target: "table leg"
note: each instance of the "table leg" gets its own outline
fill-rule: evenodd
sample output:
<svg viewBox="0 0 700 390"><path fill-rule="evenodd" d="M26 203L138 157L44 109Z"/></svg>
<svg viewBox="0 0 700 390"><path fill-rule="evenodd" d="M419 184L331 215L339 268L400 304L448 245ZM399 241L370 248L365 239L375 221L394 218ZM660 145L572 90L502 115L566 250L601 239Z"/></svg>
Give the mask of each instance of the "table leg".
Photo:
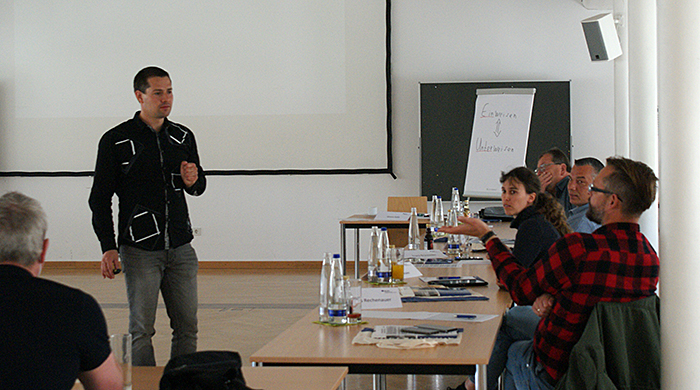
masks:
<svg viewBox="0 0 700 390"><path fill-rule="evenodd" d="M373 389L376 390L386 390L386 375L384 374L373 374Z"/></svg>
<svg viewBox="0 0 700 390"><path fill-rule="evenodd" d="M475 390L487 390L487 365L483 364L476 365L475 382Z"/></svg>
<svg viewBox="0 0 700 390"><path fill-rule="evenodd" d="M355 278L358 279L360 278L359 264L360 258L360 245L359 228L355 228L355 250L354 254L355 256L354 260L355 270Z"/></svg>

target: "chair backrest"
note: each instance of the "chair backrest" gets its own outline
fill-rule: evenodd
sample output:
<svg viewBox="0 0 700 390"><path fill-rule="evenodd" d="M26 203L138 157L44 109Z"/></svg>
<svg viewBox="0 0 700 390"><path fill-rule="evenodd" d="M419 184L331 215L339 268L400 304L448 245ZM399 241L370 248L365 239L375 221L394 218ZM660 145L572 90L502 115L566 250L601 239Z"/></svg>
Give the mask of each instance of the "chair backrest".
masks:
<svg viewBox="0 0 700 390"><path fill-rule="evenodd" d="M388 197L387 206L387 211L394 212L410 212L412 207L416 208L418 213L427 213L427 197L423 196L417 196L413 197Z"/></svg>
<svg viewBox="0 0 700 390"><path fill-rule="evenodd" d="M582 336L571 352L568 371L557 385L555 389L660 389L661 354L660 339L660 305L658 296L654 295L649 297L626 303L612 302L599 302L591 314Z"/></svg>
<svg viewBox="0 0 700 390"><path fill-rule="evenodd" d="M416 196L412 197L388 197L387 204L387 211L394 212L410 212L412 207L416 208L417 213L427 213L427 197L423 196ZM408 229L390 229L388 232L390 244L394 245L398 248L405 247L408 243ZM424 229L420 231L423 234Z"/></svg>

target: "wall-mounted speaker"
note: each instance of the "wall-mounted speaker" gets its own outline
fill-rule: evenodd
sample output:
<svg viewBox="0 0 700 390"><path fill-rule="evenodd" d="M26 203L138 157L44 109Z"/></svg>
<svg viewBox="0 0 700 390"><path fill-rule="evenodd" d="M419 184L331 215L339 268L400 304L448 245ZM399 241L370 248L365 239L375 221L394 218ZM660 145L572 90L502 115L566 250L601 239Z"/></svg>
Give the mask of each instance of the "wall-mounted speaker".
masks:
<svg viewBox="0 0 700 390"><path fill-rule="evenodd" d="M590 56L592 61L610 61L621 55L622 51L614 20L612 14L607 13L594 16L581 21Z"/></svg>

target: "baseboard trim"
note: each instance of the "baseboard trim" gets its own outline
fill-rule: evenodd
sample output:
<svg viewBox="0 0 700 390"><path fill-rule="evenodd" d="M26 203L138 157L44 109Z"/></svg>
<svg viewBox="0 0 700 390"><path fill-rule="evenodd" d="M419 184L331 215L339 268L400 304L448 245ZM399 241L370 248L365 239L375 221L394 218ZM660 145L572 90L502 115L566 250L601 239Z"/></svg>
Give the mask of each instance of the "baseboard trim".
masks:
<svg viewBox="0 0 700 390"><path fill-rule="evenodd" d="M233 270L316 270L320 271L321 261L199 261L199 268L202 270L217 269L224 270L228 269ZM47 270L68 270L79 269L100 270L100 261L46 261L43 268ZM348 262L347 269L354 271L354 262ZM366 262L361 262L360 267L362 270L366 270Z"/></svg>

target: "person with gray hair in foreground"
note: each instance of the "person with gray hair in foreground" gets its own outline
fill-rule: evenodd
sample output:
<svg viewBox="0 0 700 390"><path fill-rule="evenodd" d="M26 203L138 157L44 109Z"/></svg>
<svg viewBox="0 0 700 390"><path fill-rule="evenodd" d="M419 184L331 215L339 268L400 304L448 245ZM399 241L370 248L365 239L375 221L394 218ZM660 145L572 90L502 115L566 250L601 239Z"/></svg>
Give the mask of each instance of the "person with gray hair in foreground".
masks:
<svg viewBox="0 0 700 390"><path fill-rule="evenodd" d="M79 290L39 277L45 261L49 241L46 237L47 225L46 216L39 202L18 192L10 192L0 197L0 332L4 340L0 344L0 389L72 389L77 377L86 389L122 389L122 375L110 347L105 319L99 306L93 297Z"/></svg>

